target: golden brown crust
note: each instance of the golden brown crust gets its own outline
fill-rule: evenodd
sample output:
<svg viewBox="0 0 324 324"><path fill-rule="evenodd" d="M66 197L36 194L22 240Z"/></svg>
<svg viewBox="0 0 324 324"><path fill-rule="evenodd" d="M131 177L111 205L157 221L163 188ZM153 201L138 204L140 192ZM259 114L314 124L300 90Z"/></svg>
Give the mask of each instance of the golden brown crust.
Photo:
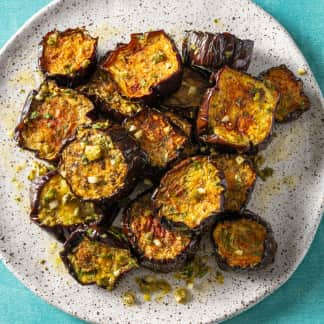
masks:
<svg viewBox="0 0 324 324"><path fill-rule="evenodd" d="M277 109L275 113L275 120L278 122L283 122L298 118L299 116L310 108L310 103L309 99L303 91L303 83L300 79L296 78L294 74L284 65L279 65L281 66L271 68L265 72L261 73L260 78L265 82L275 87L279 91L280 95L280 100Z"/></svg>

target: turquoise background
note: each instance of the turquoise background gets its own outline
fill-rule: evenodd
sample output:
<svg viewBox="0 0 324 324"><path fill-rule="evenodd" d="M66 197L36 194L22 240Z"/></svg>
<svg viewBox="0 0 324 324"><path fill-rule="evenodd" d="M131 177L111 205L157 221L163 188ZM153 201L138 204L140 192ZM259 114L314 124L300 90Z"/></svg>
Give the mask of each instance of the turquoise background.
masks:
<svg viewBox="0 0 324 324"><path fill-rule="evenodd" d="M230 324L247 323L251 324L258 323L308 323L317 324L324 323L324 223L319 228L314 241L305 259L292 277L283 287L259 304L235 318L226 322ZM259 0L255 1L285 26L301 49L312 69L323 92L324 88L324 0ZM49 305L26 288L8 271L0 261L0 324L9 323L37 324L66 323L81 323L83 322L72 317ZM0 47L4 44L28 18L49 2L48 0L0 0Z"/></svg>

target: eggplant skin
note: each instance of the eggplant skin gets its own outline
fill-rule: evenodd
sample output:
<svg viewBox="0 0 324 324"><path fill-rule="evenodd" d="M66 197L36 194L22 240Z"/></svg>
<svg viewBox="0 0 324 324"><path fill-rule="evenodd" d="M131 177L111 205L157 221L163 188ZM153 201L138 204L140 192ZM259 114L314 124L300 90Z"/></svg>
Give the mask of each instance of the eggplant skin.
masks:
<svg viewBox="0 0 324 324"><path fill-rule="evenodd" d="M280 95L275 89L269 88L262 82L245 73L230 68L226 66L212 76L216 82L214 87L207 90L199 110L196 122L196 127L197 137L202 141L231 152L254 152L263 149L269 141L271 137L272 128L274 123L274 115L279 101Z"/></svg>
<svg viewBox="0 0 324 324"><path fill-rule="evenodd" d="M101 63L100 67L104 70L108 72L118 85L122 95L130 99L138 100L147 105L154 105L160 97L165 97L176 91L180 87L182 78L182 65L180 55L172 39L162 30L133 34L131 36L131 41L127 44L121 44L113 51L108 54L106 59ZM128 79L128 85L123 81Z"/></svg>
<svg viewBox="0 0 324 324"><path fill-rule="evenodd" d="M146 163L146 156L136 143L120 125L115 125L105 130L94 129L87 126L79 130L74 139L67 143L62 152L59 167L59 171L67 181L73 193L82 200L87 201L92 201L98 203L108 204L113 203L126 196L130 193L143 173L143 169ZM100 147L100 152L100 156L85 162L83 157L87 157L86 152L88 144L93 148ZM121 178L113 180L107 169L117 170L115 163L123 162ZM93 137L97 139L105 139L105 143L98 145L90 142L84 146L84 140L88 141ZM109 194L104 194L106 186L114 186L117 180L123 181ZM117 161L113 158L109 157L108 152L112 152L112 150L118 152L118 156L122 157L122 161ZM98 182L88 180L93 177L98 178L101 188L97 187ZM109 147L109 151L106 146L111 142L114 148ZM104 149L100 146L104 145ZM99 178L103 178L101 182Z"/></svg>
<svg viewBox="0 0 324 324"><path fill-rule="evenodd" d="M246 210L242 213L225 213L218 218L215 223L213 227L213 231L211 233L211 239L215 249L216 262L220 268L225 271L244 272L252 271L262 269L273 263L275 259L275 255L277 251L277 244L275 240L271 225L259 216L248 210ZM226 221L230 222L232 221L239 220L244 219L251 220L263 226L266 231L266 236L264 242L264 251L260 262L257 264L251 267L230 266L227 262L218 252L218 246L214 239L213 235L214 231L218 224Z"/></svg>
<svg viewBox="0 0 324 324"><path fill-rule="evenodd" d="M41 52L39 59L39 69L45 74L46 78L55 80L59 85L63 86L74 87L84 83L95 69L97 64L97 49L98 37L96 38L91 37L87 31L83 28L76 28L74 29L67 29L63 31L54 30L47 33L43 38L40 44ZM55 62L50 62L48 55L50 56L50 50L55 48L60 41L60 39L73 40L73 37L78 35L82 35L83 40L85 39L92 44L90 55L83 58L82 62L76 61L78 51L73 51L66 56L73 59L72 63L68 61L64 62L58 62L59 71L54 72L49 69L50 64L54 64ZM63 52L74 47L72 46L63 46L54 56L53 54L54 59L65 53ZM76 69L71 71L66 69L62 72L61 69L66 67L70 69L73 64L77 65ZM71 45L80 45L81 40L79 39L77 43Z"/></svg>
<svg viewBox="0 0 324 324"><path fill-rule="evenodd" d="M209 74L216 71L226 65L238 70L246 71L250 64L252 56L254 44L253 40L242 40L227 32L214 34L208 32L194 31L186 31L184 41L182 47L182 54L185 65L187 65Z"/></svg>
<svg viewBox="0 0 324 324"><path fill-rule="evenodd" d="M31 207L30 218L32 221L52 235L61 242L65 242L69 235L79 227L86 225L99 225L106 228L111 226L112 223L119 212L119 208L115 205L108 206L104 205L94 205L93 207L95 212L99 217L96 219L88 221L80 222L73 224L66 225L62 224L52 225L50 226L43 223L39 218L39 214L41 210L41 197L44 187L53 177L60 176L57 170L53 170L44 175L35 179L30 188L30 203ZM82 207L83 202L79 201L77 205Z"/></svg>
<svg viewBox="0 0 324 324"><path fill-rule="evenodd" d="M200 238L196 236L184 234L180 232L174 232L163 229L159 219L155 217L151 198L152 192L151 190L143 193L130 203L124 211L122 219L123 232L128 239L135 254L140 262L141 265L154 271L166 273L178 270L179 269L192 259L199 245ZM139 228L140 232L139 234L147 235L152 233L152 236L147 244L153 244L157 251L161 248L154 245L154 239L157 239L160 243L163 239L162 249L170 250L171 246L175 247L174 239L177 242L183 238L187 243L181 252L166 258L159 258L148 256L140 245L140 238L136 233L132 226L133 222L140 217L144 217L145 221L145 228ZM172 239L171 245L165 244L166 239L163 240L167 236L168 239Z"/></svg>
<svg viewBox="0 0 324 324"><path fill-rule="evenodd" d="M146 108L130 118L127 118L123 123L123 127L131 134L138 143L141 148L147 155L148 163L151 167L150 173L159 173L168 168L170 164L180 158L184 149L189 143L189 138L182 129L173 122L166 115L155 109Z"/></svg>
<svg viewBox="0 0 324 324"><path fill-rule="evenodd" d="M94 112L95 108L92 103L88 98L74 90L63 87L58 87L55 81L45 80L40 86L38 90L34 90L30 92L24 104L22 112L15 130L15 139L20 147L34 152L38 158L54 163L58 163L60 151L67 141L74 137L77 127L84 124L90 124L96 116Z"/></svg>
<svg viewBox="0 0 324 324"><path fill-rule="evenodd" d="M153 204L156 215L160 218L162 226L170 230L199 235L207 231L214 221L218 214L224 212L224 194L227 186L223 172L219 169L211 156L195 156L186 159L178 163L163 176L158 187L154 192L152 196Z"/></svg>
<svg viewBox="0 0 324 324"><path fill-rule="evenodd" d="M281 65L279 66L270 68L269 70L263 72L258 76L261 80L275 87L279 91L280 95L280 100L277 109L275 113L275 122L284 122L291 121L297 119L299 116L310 108L310 101L306 94L303 91L303 84L302 80L296 77L291 70L288 69L286 65Z"/></svg>
<svg viewBox="0 0 324 324"><path fill-rule="evenodd" d="M78 87L77 90L84 94L94 102L95 106L103 112L107 114L111 119L117 122L122 122L126 117L130 117L143 108L141 104L137 102L128 100L127 98L122 97L120 93L117 85L111 78L107 72L99 68L98 68L91 77L90 81L83 85Z"/></svg>
<svg viewBox="0 0 324 324"><path fill-rule="evenodd" d="M211 85L205 77L199 72L195 71L188 67L184 67L182 82L180 88L174 93L170 96L164 99L160 104L161 108L167 111L173 111L186 118L191 119L195 119L202 99L205 92Z"/></svg>
<svg viewBox="0 0 324 324"><path fill-rule="evenodd" d="M76 249L81 242L85 239L87 239L92 242L96 242L107 246L108 247L117 249L123 251L129 251L129 258L131 259L131 263L129 267L118 274L116 279L112 285L102 284L96 282L96 285L105 289L112 290L115 288L118 283L126 273L138 267L137 261L132 255L128 245L120 236L108 230L103 230L102 228L95 226L84 228L80 228L73 232L65 243L63 251L60 252L60 256L64 264L68 271L75 280L82 285L88 285L95 284L94 282L84 283L80 281L71 261L70 261L69 257Z"/></svg>

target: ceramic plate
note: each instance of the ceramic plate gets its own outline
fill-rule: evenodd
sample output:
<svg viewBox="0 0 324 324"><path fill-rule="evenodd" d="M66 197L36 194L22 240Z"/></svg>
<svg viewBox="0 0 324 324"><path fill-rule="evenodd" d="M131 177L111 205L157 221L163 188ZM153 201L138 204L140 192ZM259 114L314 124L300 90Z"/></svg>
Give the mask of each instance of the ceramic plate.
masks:
<svg viewBox="0 0 324 324"><path fill-rule="evenodd" d="M92 322L127 323L160 323L168 321L175 323L205 323L224 320L255 304L283 284L293 273L305 255L313 239L321 217L324 187L324 154L323 129L324 111L320 91L307 63L289 35L276 21L257 6L246 0L207 0L203 1L151 0L134 1L128 0L83 0L61 1L51 3L25 24L0 52L0 103L1 107L0 130L0 178L0 249L3 260L13 273L28 287L48 302L71 314ZM113 48L117 42L127 42L130 33L163 28L179 42L183 30L190 29L233 32L241 38L249 38L255 40L255 50L249 72L255 75L272 66L284 63L295 72L300 68L307 69L307 74L302 77L312 104L312 109L295 122L275 126L275 136L264 153L266 164L274 169L274 175L265 182L258 180L249 208L261 215L272 224L279 247L275 263L266 270L249 274L224 273L225 281L222 286L215 281L215 261L210 257L210 263L214 270L194 289L192 301L185 305L175 304L172 293L159 303L154 301L145 303L138 293L139 305L125 309L121 302L121 294L129 289L135 290L134 277L150 272L141 269L126 277L113 293L94 287L83 287L72 280L56 257L61 247L46 233L30 222L28 216L28 192L29 184L26 178L34 158L32 154L18 149L12 138L12 132L28 91L38 86L42 77L37 70L38 43L46 32L55 28L62 29L84 25L95 36L99 36L100 53ZM175 285L182 284L169 275L164 276ZM206 242L205 254L211 250ZM47 260L45 265L39 264L42 259Z"/></svg>

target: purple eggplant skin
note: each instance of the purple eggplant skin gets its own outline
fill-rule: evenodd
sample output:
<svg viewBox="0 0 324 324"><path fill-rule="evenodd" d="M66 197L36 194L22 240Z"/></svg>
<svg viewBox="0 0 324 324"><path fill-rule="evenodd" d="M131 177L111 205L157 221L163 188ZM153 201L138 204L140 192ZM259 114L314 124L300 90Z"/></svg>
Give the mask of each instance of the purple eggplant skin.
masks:
<svg viewBox="0 0 324 324"><path fill-rule="evenodd" d="M53 235L57 240L61 242L65 242L69 235L78 228L87 225L97 225L104 228L109 228L118 214L119 210L118 206L116 204L108 206L109 205L96 205L95 207L96 213L101 217L96 221L91 223L85 224L77 224L69 226L60 225L52 226L43 225L39 220L38 215L39 210L40 206L40 198L42 190L47 182L54 176L58 174L57 170L52 171L44 175L35 179L32 184L29 191L31 211L30 214L30 219L39 226L44 229L49 233Z"/></svg>
<svg viewBox="0 0 324 324"><path fill-rule="evenodd" d="M175 54L179 67L179 69L166 79L154 85L150 89L150 93L135 99L140 101L144 105L151 106L155 106L158 101L162 98L167 96L176 91L180 88L182 80L183 70L182 60L177 48L172 38L168 36L164 30L157 30L144 33L137 33L131 34L131 41L127 44L119 43L114 51L110 51L105 55L106 59L100 64L100 68L110 73L111 76L114 80L114 76L108 71L106 67L113 63L116 58L121 50L125 48L137 48L138 41L144 37L153 37L160 34L166 36L172 45L172 50Z"/></svg>
<svg viewBox="0 0 324 324"><path fill-rule="evenodd" d="M205 234L211 227L220 214L224 211L224 203L225 201L224 192L222 192L220 198L220 211L216 213L212 213L206 218L197 226L194 228L190 228L182 222L178 222L172 221L168 219L162 215L161 219L161 223L163 227L169 230L176 231L180 231L188 234L195 235L199 236ZM159 209L156 202L157 196L159 192L162 188L162 181L164 177L169 175L176 170L180 168L191 160L195 161L200 159L203 155L191 157L180 162L171 169L167 171L160 181L160 185L155 189L152 195L153 206L156 214L159 212ZM221 170L218 169L218 174L220 178L220 184L226 191L227 185L224 174Z"/></svg>
<svg viewBox="0 0 324 324"><path fill-rule="evenodd" d="M233 267L229 266L224 258L219 255L217 251L218 247L216 243L213 238L213 230L211 231L211 237L212 243L215 249L215 253L216 261L220 269L227 271L240 272L244 273L261 269L263 269L274 262L277 249L277 244L275 240L273 231L271 225L259 216L251 211L247 210L241 213L223 213L216 221L213 227L214 228L220 223L224 221L232 221L244 218L246 219L250 219L262 225L266 230L267 236L264 242L264 253L262 259L260 263L253 267L242 268L237 266Z"/></svg>
<svg viewBox="0 0 324 324"><path fill-rule="evenodd" d="M184 64L201 71L208 75L226 65L230 66L235 69L245 71L247 70L250 64L252 56L254 44L253 40L242 40L227 32L214 34L208 32L194 31L185 31L185 38L182 47L182 53Z"/></svg>
<svg viewBox="0 0 324 324"><path fill-rule="evenodd" d="M254 155L263 150L268 146L271 141L272 137L272 132L275 121L273 118L268 136L260 143L258 145L254 145L251 143L247 146L238 145L226 143L215 134L210 135L208 134L209 122L209 114L210 102L214 94L214 93L218 91L218 85L221 75L228 67L224 65L224 67L211 75L211 79L215 85L211 88L207 89L203 98L198 114L196 121L196 140L202 143L204 142L211 145L221 152L226 153L244 153L248 155ZM278 93L276 105L277 108L280 98L280 94ZM247 76L252 76L247 73L243 73Z"/></svg>
<svg viewBox="0 0 324 324"><path fill-rule="evenodd" d="M98 200L86 199L79 197L81 200L88 201L92 201L96 203L106 205L110 205L118 202L118 200L125 198L134 188L143 175L144 169L147 163L147 158L146 154L142 151L134 139L119 125L114 125L104 131L110 136L112 141L118 148L122 153L124 157L128 167L127 174L124 184L119 190L109 197L103 197ZM76 139L76 134L75 137L67 142L61 152L63 152L65 147L67 146ZM66 180L69 185L72 192L73 192L72 187L67 177ZM62 157L59 164L59 169L62 164ZM92 126L83 126L86 128Z"/></svg>
<svg viewBox="0 0 324 324"><path fill-rule="evenodd" d="M133 203L147 195L152 195L153 191L150 189L137 196L135 200L131 201L128 206L124 209L122 219L122 227L124 235L126 236L129 242L134 255L136 255L141 265L147 268L156 272L168 273L175 271L179 269L192 260L199 246L200 240L200 236L196 235L191 235L191 242L176 258L172 259L154 259L147 257L143 251L139 248L136 236L133 232L131 225L132 217L131 210Z"/></svg>
<svg viewBox="0 0 324 324"><path fill-rule="evenodd" d="M64 245L64 249L60 252L60 256L65 266L70 274L79 284L84 285L88 285L79 281L71 263L68 258L68 256L78 245L86 236L89 240L102 243L114 248L130 250L126 240L123 239L122 235L118 235L113 231L108 230L104 230L97 226L90 226L92 227L79 228L72 233L67 240ZM113 288L115 288L118 283L126 273L131 271L131 269L120 275ZM108 287L102 286L98 286L105 289Z"/></svg>
<svg viewBox="0 0 324 324"><path fill-rule="evenodd" d="M90 63L85 67L81 67L76 71L72 73L68 74L54 74L50 73L46 70L46 66L44 54L44 48L47 44L48 37L54 32L58 32L60 36L64 35L63 36L71 34L75 32L88 32L83 28L78 28L72 29L70 28L63 31L58 31L55 29L47 33L43 38L39 45L39 49L40 55L38 60L38 64L40 69L44 74L47 79L52 79L56 81L58 85L62 86L71 87L75 87L87 81L89 77L94 71L97 65L97 51L98 37L94 38L90 36L92 38L96 40L95 49L89 59Z"/></svg>

